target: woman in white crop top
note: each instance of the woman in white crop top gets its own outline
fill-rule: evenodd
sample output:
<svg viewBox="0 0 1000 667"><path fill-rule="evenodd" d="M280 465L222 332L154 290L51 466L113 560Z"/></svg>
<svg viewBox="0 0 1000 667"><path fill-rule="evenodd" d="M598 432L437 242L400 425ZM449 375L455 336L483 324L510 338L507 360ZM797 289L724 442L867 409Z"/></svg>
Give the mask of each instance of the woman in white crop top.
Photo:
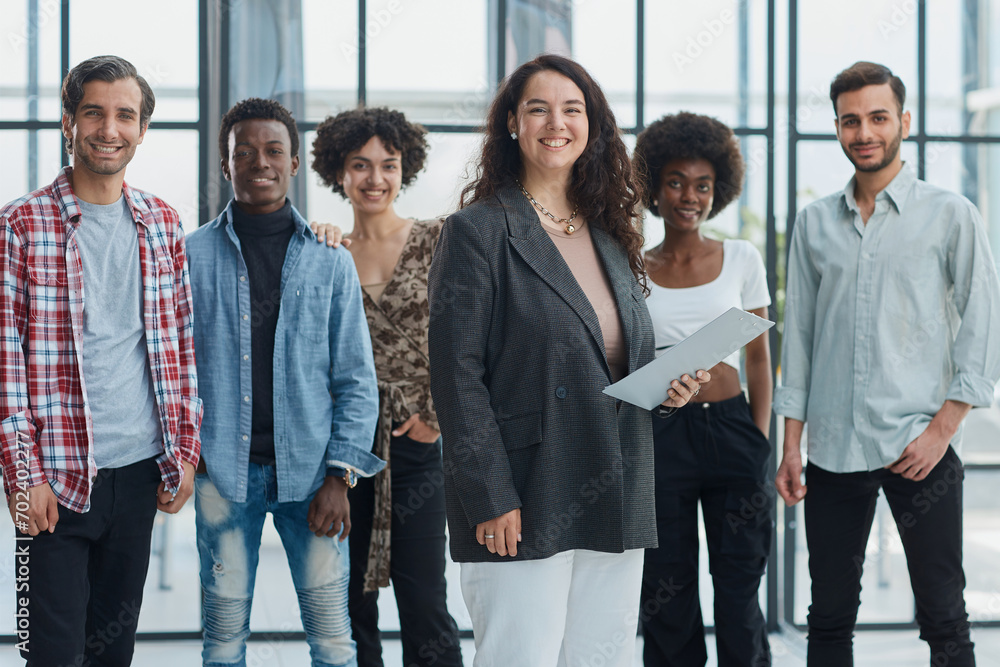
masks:
<svg viewBox="0 0 1000 667"><path fill-rule="evenodd" d="M772 382L767 335L746 345L746 370L749 404L740 385L738 352L711 369L712 381L702 386L698 399L665 420L654 420L654 436L658 548L646 550L642 594L645 665L703 666L707 658L698 589L698 503L702 506L715 598L715 623L719 667L734 665L770 665L770 652L757 594L772 539L772 494L768 467ZM735 305L764 318L770 301L762 258L749 242L737 240L717 241L702 235L701 226L735 199L741 190L744 165L737 140L729 128L713 118L687 113L666 116L648 127L638 138L634 159L646 174L646 204L652 213L664 219L665 241L644 255L652 292L646 300L654 327L658 353L676 343Z"/></svg>

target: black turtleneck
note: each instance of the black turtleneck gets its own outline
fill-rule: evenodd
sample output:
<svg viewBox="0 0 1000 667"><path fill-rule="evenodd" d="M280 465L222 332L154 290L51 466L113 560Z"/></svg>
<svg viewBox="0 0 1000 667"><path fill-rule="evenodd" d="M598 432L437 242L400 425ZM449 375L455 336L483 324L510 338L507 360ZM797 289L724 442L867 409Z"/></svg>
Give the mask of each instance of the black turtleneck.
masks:
<svg viewBox="0 0 1000 667"><path fill-rule="evenodd" d="M238 205L233 205L233 220L234 230L240 242L243 258L247 268L250 291L251 309L252 421L250 462L272 466L275 462L273 399L273 366L274 342L281 295L281 274L289 241L295 229L290 202L286 199L284 207L270 214L252 215L243 212Z"/></svg>

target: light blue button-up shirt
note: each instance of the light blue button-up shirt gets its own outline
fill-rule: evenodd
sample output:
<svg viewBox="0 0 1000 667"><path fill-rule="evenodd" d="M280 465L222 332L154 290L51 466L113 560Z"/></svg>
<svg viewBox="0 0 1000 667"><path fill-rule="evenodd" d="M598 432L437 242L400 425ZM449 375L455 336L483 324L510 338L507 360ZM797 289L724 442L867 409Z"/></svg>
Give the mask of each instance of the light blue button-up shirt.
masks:
<svg viewBox="0 0 1000 667"><path fill-rule="evenodd" d="M918 180L906 166L876 198L875 211L865 225L854 197L855 179L842 191L808 205L797 217L790 248L782 352L782 384L775 393L775 413L808 423L808 460L824 469L839 473L878 469L898 459L906 445L921 434L947 399L979 406L990 405L1000 373L1000 283L981 216L968 199ZM960 452L961 428L950 443Z"/></svg>
<svg viewBox="0 0 1000 667"><path fill-rule="evenodd" d="M377 385L370 339L357 272L350 254L343 248L334 249L317 243L304 218L292 207L296 229L289 242L281 275L281 293L274 347L274 439L279 502L301 501L309 497L322 483L328 466L354 469L361 476L372 476L384 467L384 462L371 453L378 412ZM187 237L195 325L194 340L200 392L205 408L201 431L202 455L213 483L225 499L241 503L246 501L252 412L250 281L232 221L233 201L220 216Z"/></svg>

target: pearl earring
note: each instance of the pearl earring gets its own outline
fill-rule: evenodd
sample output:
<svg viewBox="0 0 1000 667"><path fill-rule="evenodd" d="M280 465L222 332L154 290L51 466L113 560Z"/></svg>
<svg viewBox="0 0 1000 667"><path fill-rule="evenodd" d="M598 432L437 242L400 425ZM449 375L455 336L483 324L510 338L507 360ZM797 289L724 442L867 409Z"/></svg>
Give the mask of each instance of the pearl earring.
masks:
<svg viewBox="0 0 1000 667"><path fill-rule="evenodd" d="M512 140L517 140L518 136L516 132L511 132L510 135Z"/></svg>

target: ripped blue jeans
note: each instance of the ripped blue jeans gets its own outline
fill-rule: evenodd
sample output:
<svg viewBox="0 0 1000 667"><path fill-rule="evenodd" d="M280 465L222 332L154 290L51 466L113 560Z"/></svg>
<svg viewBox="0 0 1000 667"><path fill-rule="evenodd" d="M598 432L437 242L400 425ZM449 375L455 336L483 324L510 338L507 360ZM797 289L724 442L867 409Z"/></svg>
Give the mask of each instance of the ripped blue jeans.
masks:
<svg viewBox="0 0 1000 667"><path fill-rule="evenodd" d="M339 538L317 537L308 529L307 515L312 496L301 502L278 503L275 467L250 463L247 502L237 503L223 499L207 474L196 475L196 525L203 597L202 611L204 632L202 656L204 667L245 667L248 661L246 641L250 634L249 621L263 525L268 511L272 514L275 527L283 543L298 599L301 618L314 667L356 666L356 654L348 612L349 554L347 541L340 543ZM259 656L251 656L251 663L262 664Z"/></svg>

